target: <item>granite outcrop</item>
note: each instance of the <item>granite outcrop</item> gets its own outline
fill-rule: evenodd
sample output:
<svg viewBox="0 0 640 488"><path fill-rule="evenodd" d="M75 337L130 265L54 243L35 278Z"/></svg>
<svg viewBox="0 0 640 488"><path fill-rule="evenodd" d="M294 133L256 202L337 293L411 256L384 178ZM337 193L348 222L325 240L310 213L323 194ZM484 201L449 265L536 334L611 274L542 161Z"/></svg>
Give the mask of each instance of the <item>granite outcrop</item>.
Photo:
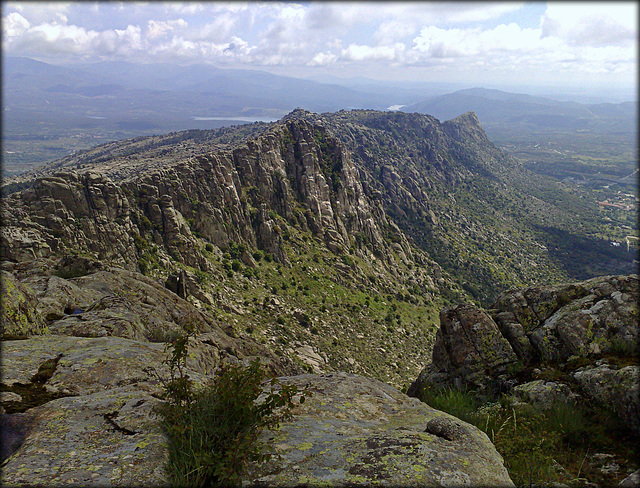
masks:
<svg viewBox="0 0 640 488"><path fill-rule="evenodd" d="M639 291L637 275L597 277L586 281L555 286L526 288L503 293L489 310L484 310L472 305L461 305L441 311L441 326L437 333L432 359L409 389L409 395L417 395L421 388L444 386L467 387L480 391L512 392L524 400L549 407L553 402L568 402L587 399L617 414L631 430L640 433L640 402L637 385L640 378L638 330L638 311ZM557 370L561 376L558 380L545 379L545 370Z"/></svg>

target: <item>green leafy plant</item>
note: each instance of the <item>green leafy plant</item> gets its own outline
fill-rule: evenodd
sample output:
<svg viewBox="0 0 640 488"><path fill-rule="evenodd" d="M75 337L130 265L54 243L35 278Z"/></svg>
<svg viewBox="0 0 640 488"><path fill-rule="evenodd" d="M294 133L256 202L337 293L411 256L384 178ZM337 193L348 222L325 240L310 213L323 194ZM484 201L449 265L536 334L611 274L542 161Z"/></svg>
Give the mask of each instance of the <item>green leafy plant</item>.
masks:
<svg viewBox="0 0 640 488"><path fill-rule="evenodd" d="M191 329L167 345L171 356L166 361L170 369L170 379L165 384L165 403L156 409L169 440L169 458L165 469L172 486L239 486L248 462L264 462L272 454L258 440L261 430L277 428L281 422L290 418L295 404L294 397L299 396L299 403L303 403L309 392L307 388L299 390L296 385L281 384L274 378L267 380L258 360L253 360L247 368L240 365L225 363L217 370L213 378L200 389L196 389L185 368L188 351L188 344L192 334Z"/></svg>

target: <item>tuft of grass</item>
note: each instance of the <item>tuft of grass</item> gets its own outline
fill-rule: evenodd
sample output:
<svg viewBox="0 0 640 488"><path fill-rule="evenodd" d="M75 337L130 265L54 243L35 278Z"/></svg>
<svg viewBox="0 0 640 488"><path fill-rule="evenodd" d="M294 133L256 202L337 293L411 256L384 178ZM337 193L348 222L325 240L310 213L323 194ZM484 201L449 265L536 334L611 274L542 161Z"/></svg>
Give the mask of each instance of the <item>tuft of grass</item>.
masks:
<svg viewBox="0 0 640 488"><path fill-rule="evenodd" d="M470 391L465 389L449 388L426 388L419 394L419 399L423 402L434 408L448 413L460 419L470 423L475 417L475 413L482 403L480 399Z"/></svg>

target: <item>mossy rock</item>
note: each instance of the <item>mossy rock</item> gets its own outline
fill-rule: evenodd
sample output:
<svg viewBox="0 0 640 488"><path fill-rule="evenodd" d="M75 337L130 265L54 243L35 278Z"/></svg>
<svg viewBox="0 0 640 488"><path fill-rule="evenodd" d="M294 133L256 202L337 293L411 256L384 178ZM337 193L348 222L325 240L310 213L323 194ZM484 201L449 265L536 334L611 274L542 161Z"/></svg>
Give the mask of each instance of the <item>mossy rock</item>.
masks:
<svg viewBox="0 0 640 488"><path fill-rule="evenodd" d="M37 298L35 294L30 288L19 281L10 272L2 271L2 284L1 288L2 292L2 321L3 327L2 332L3 338L12 338L27 337L33 335L39 335L47 332L45 321L36 310Z"/></svg>

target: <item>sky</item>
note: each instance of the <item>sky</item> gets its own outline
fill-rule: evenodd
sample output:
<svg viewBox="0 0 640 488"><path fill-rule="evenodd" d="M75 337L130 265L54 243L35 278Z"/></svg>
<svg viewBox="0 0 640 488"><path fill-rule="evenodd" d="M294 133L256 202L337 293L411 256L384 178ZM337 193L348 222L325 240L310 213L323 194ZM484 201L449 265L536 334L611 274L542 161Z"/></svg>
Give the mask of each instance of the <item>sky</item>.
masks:
<svg viewBox="0 0 640 488"><path fill-rule="evenodd" d="M635 90L637 73L638 2L408 2L200 2L2 2L2 55L23 56L55 64L65 64L81 61L116 60L149 63L210 63L219 67L259 69L278 74L300 77L337 76L397 80L562 86L590 86L605 90Z"/></svg>

